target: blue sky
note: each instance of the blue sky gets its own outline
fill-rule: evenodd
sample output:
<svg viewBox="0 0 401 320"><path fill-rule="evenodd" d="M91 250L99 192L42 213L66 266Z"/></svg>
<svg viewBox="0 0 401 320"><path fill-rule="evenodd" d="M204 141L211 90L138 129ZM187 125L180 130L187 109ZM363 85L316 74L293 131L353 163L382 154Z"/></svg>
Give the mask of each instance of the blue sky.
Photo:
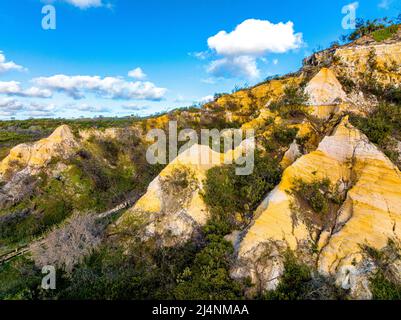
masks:
<svg viewBox="0 0 401 320"><path fill-rule="evenodd" d="M215 93L231 91L235 85L254 84L273 74L282 74L299 69L303 58L319 47L324 48L348 31L342 28L342 7L354 1L320 1L214 0L43 0L3 0L0 4L0 100L0 119L39 117L122 116L133 114L145 115L177 107L187 106L211 96ZM356 13L357 17L368 18L398 15L401 9L400 0L360 0ZM42 29L42 6L52 3L56 11L56 30L46 30Z"/></svg>

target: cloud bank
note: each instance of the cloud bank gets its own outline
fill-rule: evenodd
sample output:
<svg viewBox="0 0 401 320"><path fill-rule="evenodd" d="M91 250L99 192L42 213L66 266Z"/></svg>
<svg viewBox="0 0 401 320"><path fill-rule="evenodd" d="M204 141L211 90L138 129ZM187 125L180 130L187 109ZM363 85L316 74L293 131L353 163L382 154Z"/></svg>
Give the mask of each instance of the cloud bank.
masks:
<svg viewBox="0 0 401 320"><path fill-rule="evenodd" d="M53 104L45 104L34 102L23 102L18 100L14 98L2 98L0 101L0 116L5 117L11 117L17 115L23 115L27 117L50 117L54 116L54 112L57 107Z"/></svg>
<svg viewBox="0 0 401 320"><path fill-rule="evenodd" d="M60 74L49 77L41 77L33 79L33 83L40 87L54 91L66 93L66 94L75 99L80 99L84 98L86 93L92 93L101 98L114 99L123 99L127 100L132 99L158 101L162 100L168 89L158 87L152 83L139 81L133 82L125 81L124 79L115 77L106 77L102 78L99 76L69 76Z"/></svg>
<svg viewBox="0 0 401 320"><path fill-rule="evenodd" d="M47 89L43 89L35 87L32 87L28 89L23 89L20 84L20 82L14 81L10 81L6 82L0 81L0 94L2 94L10 96L29 97L44 98L48 98L52 97L52 93L51 91Z"/></svg>

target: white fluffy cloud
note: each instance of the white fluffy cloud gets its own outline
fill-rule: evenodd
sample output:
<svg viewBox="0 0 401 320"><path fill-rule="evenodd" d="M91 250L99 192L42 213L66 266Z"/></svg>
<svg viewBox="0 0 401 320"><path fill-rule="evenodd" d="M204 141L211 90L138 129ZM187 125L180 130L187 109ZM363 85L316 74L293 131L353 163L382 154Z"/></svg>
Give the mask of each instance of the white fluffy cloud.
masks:
<svg viewBox="0 0 401 320"><path fill-rule="evenodd" d="M256 58L249 56L240 56L236 57L227 57L213 61L210 64L206 71L216 77L221 77L223 78L228 76L239 78L245 78L256 79L260 76L260 72L257 67Z"/></svg>
<svg viewBox="0 0 401 320"><path fill-rule="evenodd" d="M17 64L12 61L6 61L6 58L4 54L0 51L0 73L4 73L13 70L22 71L26 69L22 66Z"/></svg>
<svg viewBox="0 0 401 320"><path fill-rule="evenodd" d="M33 80L34 83L40 87L56 91L63 92L76 99L80 99L85 97L85 93L93 93L102 98L115 99L134 99L159 101L163 98L167 90L163 88L156 87L153 83L140 81L132 82L125 81L124 79L115 77L108 77L102 78L98 76L77 76L56 75L49 77L40 77Z"/></svg>
<svg viewBox="0 0 401 320"><path fill-rule="evenodd" d="M64 0L64 1L73 5L81 9L86 9L92 7L98 7L103 6L102 0Z"/></svg>
<svg viewBox="0 0 401 320"><path fill-rule="evenodd" d="M0 81L0 94L8 95L8 96L31 97L44 98L48 98L52 97L52 93L51 91L47 89L43 89L35 87L31 87L27 89L23 89L21 86L20 82L15 81L11 81L5 82Z"/></svg>
<svg viewBox="0 0 401 320"><path fill-rule="evenodd" d="M292 22L274 24L266 20L248 19L237 26L234 31L228 33L225 31L221 31L214 36L208 39L209 48L222 55L232 55L236 56L241 55L263 55L267 53L283 53L293 49L299 48L302 44L302 33L294 33L294 26Z"/></svg>
<svg viewBox="0 0 401 320"><path fill-rule="evenodd" d="M147 76L140 67L138 67L128 72L128 76L139 80L145 79Z"/></svg>
<svg viewBox="0 0 401 320"><path fill-rule="evenodd" d="M209 49L220 57L211 62L206 71L215 77L234 78L245 78L253 80L260 77L260 71L258 68L258 60L270 53L284 53L301 47L303 43L302 37L302 33L295 33L294 28L294 24L290 21L286 23L281 22L276 24L266 20L249 19L244 21L240 24L231 32L221 31L208 39L208 43Z"/></svg>

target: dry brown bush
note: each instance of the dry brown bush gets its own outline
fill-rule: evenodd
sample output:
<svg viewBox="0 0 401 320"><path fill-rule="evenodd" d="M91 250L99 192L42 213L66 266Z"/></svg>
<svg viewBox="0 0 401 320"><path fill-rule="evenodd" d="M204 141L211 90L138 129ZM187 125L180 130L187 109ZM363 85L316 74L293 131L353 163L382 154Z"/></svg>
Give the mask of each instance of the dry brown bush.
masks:
<svg viewBox="0 0 401 320"><path fill-rule="evenodd" d="M102 240L104 226L99 223L93 214L74 214L61 228L55 229L49 233L45 239L39 243L32 245L31 249L32 255L36 265L41 268L47 265L51 265L70 273L71 273L75 265L79 263L99 246Z"/></svg>

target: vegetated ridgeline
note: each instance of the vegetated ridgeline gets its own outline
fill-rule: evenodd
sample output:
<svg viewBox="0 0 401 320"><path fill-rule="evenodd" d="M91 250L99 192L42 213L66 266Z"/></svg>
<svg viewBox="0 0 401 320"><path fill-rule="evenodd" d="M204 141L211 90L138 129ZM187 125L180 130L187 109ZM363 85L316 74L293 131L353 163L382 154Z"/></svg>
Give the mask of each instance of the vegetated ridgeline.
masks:
<svg viewBox="0 0 401 320"><path fill-rule="evenodd" d="M231 277L241 283L248 280L255 285L247 287L244 294L250 297L261 297L266 291L281 290L289 252L310 269L314 280L324 277L331 280L354 299L373 298L377 293L370 283L375 275L382 274L395 283L401 283L401 254L391 254L384 267L380 261L401 238L401 148L400 84L401 80L401 33L399 29L394 35L379 42L368 36L347 45L324 50L305 60L303 68L297 73L275 79L229 94L216 95L216 100L198 109L176 110L164 115L136 121L131 127L117 129L72 131L68 126L61 126L48 138L35 143L16 146L0 164L0 175L3 183L0 194L0 247L13 248L19 243L42 238L50 228L60 225L74 212L84 212L90 208L100 212L99 219L131 206L108 228L109 240L128 245L138 238L142 243L154 242L157 248L181 247L190 242L201 247L223 235L234 247L229 266ZM149 143L143 136L149 128L165 128L169 120L176 120L181 128L255 128L256 151L262 162L255 164L255 173L243 180L228 175L232 168L216 162L205 165L197 164L193 159L206 154L214 155L219 159L224 156L205 145L194 145L165 167L152 168L141 157ZM185 277L195 277L187 267L175 283L183 284ZM231 152L235 158L247 144L247 140ZM5 259L27 253L24 246L20 251L7 254ZM142 197L134 203L124 201L128 196ZM220 185L214 185L210 179L219 179Z"/></svg>

